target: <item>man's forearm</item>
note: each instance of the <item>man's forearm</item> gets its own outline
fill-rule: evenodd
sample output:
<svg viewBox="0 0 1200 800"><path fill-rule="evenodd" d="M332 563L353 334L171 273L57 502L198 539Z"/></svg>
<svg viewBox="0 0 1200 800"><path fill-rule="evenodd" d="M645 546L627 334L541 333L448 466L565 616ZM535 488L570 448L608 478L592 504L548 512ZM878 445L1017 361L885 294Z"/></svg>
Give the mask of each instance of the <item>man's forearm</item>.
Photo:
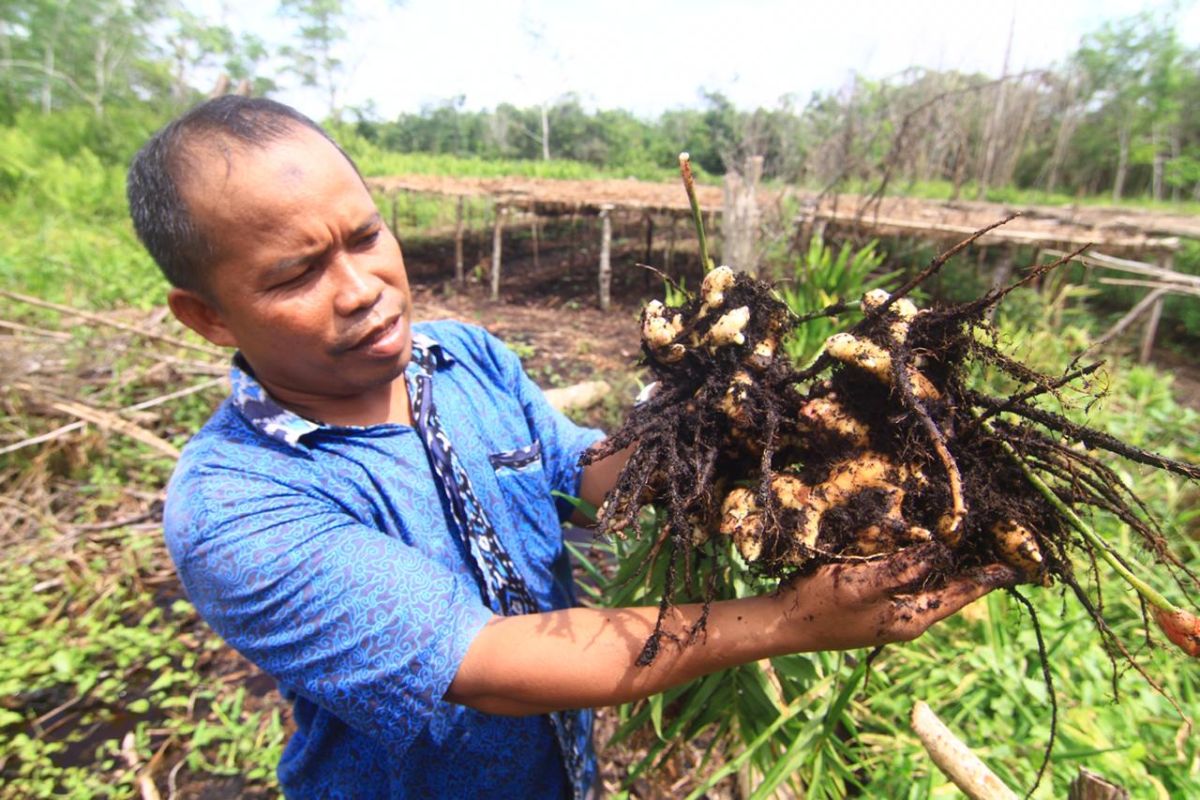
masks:
<svg viewBox="0 0 1200 800"><path fill-rule="evenodd" d="M659 654L648 667L635 664L656 623L658 608L599 609L577 608L538 614L493 618L474 639L445 698L490 713L517 715L614 704L645 697L713 671L783 653L857 648L916 638L931 625L993 589L1018 583L1022 576L1008 565L990 565L941 583L936 589L914 591L930 577L938 543L910 548L888 559L856 564L827 565L769 595L712 603L705 634L689 646L664 638ZM683 641L703 610L698 603L673 608L664 623L664 632Z"/></svg>
<svg viewBox="0 0 1200 800"><path fill-rule="evenodd" d="M578 608L533 615L494 618L475 639L445 698L491 713L521 715L560 709L611 705L645 697L711 672L764 657L806 649L801 626L789 623L780 597L768 596L714 603L710 609L707 632L691 646L680 647L664 636L660 652L650 665L642 667L635 664L655 626L657 608L597 609ZM701 604L688 604L673 608L663 626L667 634L684 639L702 612Z"/></svg>

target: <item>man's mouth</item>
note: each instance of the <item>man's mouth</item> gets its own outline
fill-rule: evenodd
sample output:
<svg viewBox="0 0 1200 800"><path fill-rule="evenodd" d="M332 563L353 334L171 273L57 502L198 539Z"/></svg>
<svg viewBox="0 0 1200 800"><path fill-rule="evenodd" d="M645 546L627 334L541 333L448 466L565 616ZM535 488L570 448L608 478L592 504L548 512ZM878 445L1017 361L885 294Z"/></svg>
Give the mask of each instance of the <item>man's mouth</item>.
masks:
<svg viewBox="0 0 1200 800"><path fill-rule="evenodd" d="M390 356L398 354L403 348L405 328L403 314L398 313L386 319L366 332L347 348L348 351L377 356Z"/></svg>

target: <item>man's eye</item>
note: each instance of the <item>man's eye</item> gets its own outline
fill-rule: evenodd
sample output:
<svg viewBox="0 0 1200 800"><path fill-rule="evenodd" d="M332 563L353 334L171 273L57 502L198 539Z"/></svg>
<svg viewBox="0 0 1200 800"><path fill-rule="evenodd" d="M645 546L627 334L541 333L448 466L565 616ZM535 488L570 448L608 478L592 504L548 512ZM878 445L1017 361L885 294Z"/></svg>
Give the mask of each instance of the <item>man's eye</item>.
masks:
<svg viewBox="0 0 1200 800"><path fill-rule="evenodd" d="M274 289L286 289L295 287L300 285L307 281L316 271L313 265L309 265L304 268L284 279L273 286Z"/></svg>
<svg viewBox="0 0 1200 800"><path fill-rule="evenodd" d="M380 230L377 229L363 236L359 241L359 245L363 247L369 247L374 245L380 237Z"/></svg>

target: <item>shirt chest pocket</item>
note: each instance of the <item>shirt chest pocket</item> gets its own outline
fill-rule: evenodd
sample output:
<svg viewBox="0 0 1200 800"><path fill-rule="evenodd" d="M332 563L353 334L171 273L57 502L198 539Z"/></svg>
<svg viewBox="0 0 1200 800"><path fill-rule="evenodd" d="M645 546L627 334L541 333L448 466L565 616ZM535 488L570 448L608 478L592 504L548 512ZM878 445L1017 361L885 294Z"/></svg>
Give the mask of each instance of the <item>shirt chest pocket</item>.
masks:
<svg viewBox="0 0 1200 800"><path fill-rule="evenodd" d="M560 527L548 477L544 469L540 442L535 439L532 444L518 448L489 454L488 458L495 472L496 480L512 525L511 534L532 565L547 565L557 552L557 543L561 538Z"/></svg>
<svg viewBox="0 0 1200 800"><path fill-rule="evenodd" d="M498 478L514 473L525 472L542 473L542 458L540 441L535 439L530 445L511 450L489 454L488 458L492 466L496 471Z"/></svg>

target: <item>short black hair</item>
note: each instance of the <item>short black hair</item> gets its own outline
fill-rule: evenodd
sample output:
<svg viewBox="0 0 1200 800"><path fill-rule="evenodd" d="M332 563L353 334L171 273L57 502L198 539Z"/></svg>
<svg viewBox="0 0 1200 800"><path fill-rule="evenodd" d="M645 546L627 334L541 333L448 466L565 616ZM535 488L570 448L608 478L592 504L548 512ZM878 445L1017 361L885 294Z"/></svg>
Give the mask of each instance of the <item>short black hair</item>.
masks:
<svg viewBox="0 0 1200 800"><path fill-rule="evenodd" d="M295 134L300 129L310 129L330 142L357 171L353 161L320 125L290 106L268 99L227 95L205 101L162 128L147 141L134 157L127 178L127 198L135 232L172 286L198 291L205 291L205 272L216 252L211 233L198 224L184 200L182 188L186 181L188 169L195 164L195 153L198 145L215 146L228 155L232 144L261 148Z"/></svg>

